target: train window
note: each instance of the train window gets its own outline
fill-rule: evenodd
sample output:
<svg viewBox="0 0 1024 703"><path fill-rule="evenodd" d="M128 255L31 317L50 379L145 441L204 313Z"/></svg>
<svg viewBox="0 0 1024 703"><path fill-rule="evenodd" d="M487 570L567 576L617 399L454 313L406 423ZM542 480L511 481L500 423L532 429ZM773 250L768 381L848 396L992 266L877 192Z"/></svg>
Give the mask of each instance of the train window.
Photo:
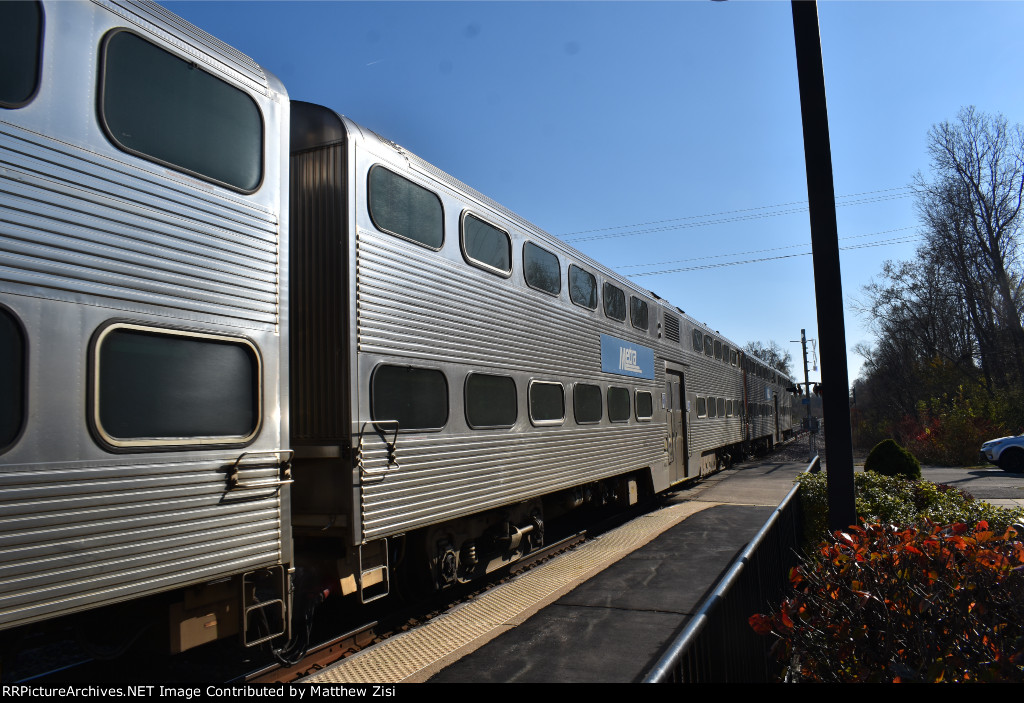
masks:
<svg viewBox="0 0 1024 703"><path fill-rule="evenodd" d="M706 398L698 396L696 400L697 402L697 417L707 417L707 407Z"/></svg>
<svg viewBox="0 0 1024 703"><path fill-rule="evenodd" d="M593 310L597 308L597 290L596 279L594 275L570 263L568 271L569 294L572 302L582 307Z"/></svg>
<svg viewBox="0 0 1024 703"><path fill-rule="evenodd" d="M695 329L693 331L693 348L696 353L701 353L703 349L703 335L699 330Z"/></svg>
<svg viewBox="0 0 1024 703"><path fill-rule="evenodd" d="M624 321L626 317L626 312L625 295L622 290L606 282L603 287L604 307L604 311L607 317L620 321Z"/></svg>
<svg viewBox="0 0 1024 703"><path fill-rule="evenodd" d="M645 330L649 329L649 317L648 304L644 301L632 295L630 299L631 319L631 323L634 328Z"/></svg>
<svg viewBox="0 0 1024 703"><path fill-rule="evenodd" d="M714 340L709 336L704 336L704 352L706 356L710 357L714 355Z"/></svg>
<svg viewBox="0 0 1024 703"><path fill-rule="evenodd" d="M723 349L721 341L716 340L714 343L714 357L720 361L723 357L723 353L722 355Z"/></svg>
<svg viewBox="0 0 1024 703"><path fill-rule="evenodd" d="M25 416L25 338L20 325L14 316L0 306L0 389L4 389L0 396L0 452L14 443L23 425Z"/></svg>
<svg viewBox="0 0 1024 703"><path fill-rule="evenodd" d="M576 383L573 389L573 401L575 421L580 424L598 423L601 419L603 414L602 395L600 387L595 385Z"/></svg>
<svg viewBox="0 0 1024 703"><path fill-rule="evenodd" d="M651 392L638 390L636 393L636 415L638 420L650 420L653 415L653 396Z"/></svg>
<svg viewBox="0 0 1024 703"><path fill-rule="evenodd" d="M707 399L707 413L710 418L717 417L717 406L715 400L712 396Z"/></svg>
<svg viewBox="0 0 1024 703"><path fill-rule="evenodd" d="M93 390L91 422L100 440L114 448L166 448L176 446L246 444L257 435L261 417L261 362L256 348L251 342L240 338L122 323L116 323L103 328L96 336L93 348Z"/></svg>
<svg viewBox="0 0 1024 703"><path fill-rule="evenodd" d="M716 401L717 409L717 413L718 417L725 417L726 415L725 398L717 398Z"/></svg>
<svg viewBox="0 0 1024 703"><path fill-rule="evenodd" d="M536 425L547 425L562 424L565 412L563 387L561 383L535 381L530 383L529 392L530 421Z"/></svg>
<svg viewBox="0 0 1024 703"><path fill-rule="evenodd" d="M473 373L467 376L465 383L465 410L467 423L474 429L513 427L518 415L516 386L512 377Z"/></svg>
<svg viewBox="0 0 1024 703"><path fill-rule="evenodd" d="M488 223L467 212L462 218L462 248L465 259L471 264L492 272L507 276L511 274L511 239L507 232Z"/></svg>
<svg viewBox="0 0 1024 703"><path fill-rule="evenodd" d="M385 421L397 421L399 430L434 430L442 428L447 422L449 409L447 379L441 370L392 365L380 365L375 370L371 379L371 415L374 421L381 422L384 429L394 429L394 424L388 425Z"/></svg>
<svg viewBox="0 0 1024 703"><path fill-rule="evenodd" d="M248 94L198 67L194 61L183 59L126 30L113 30L104 40L100 94L100 119L108 137L122 150L243 192L254 192L261 184L263 165L263 122L258 106Z"/></svg>
<svg viewBox="0 0 1024 703"><path fill-rule="evenodd" d="M628 422L630 415L630 397L628 389L619 387L609 387L607 394L608 410L608 417L611 422Z"/></svg>
<svg viewBox="0 0 1024 703"><path fill-rule="evenodd" d="M731 365L735 367L738 366L738 360L737 362L738 357L737 353L734 349L733 351L732 349L730 357L731 361Z"/></svg>
<svg viewBox="0 0 1024 703"><path fill-rule="evenodd" d="M730 360L730 348L728 344L723 344L722 351L722 359L727 365Z"/></svg>
<svg viewBox="0 0 1024 703"><path fill-rule="evenodd" d="M369 171L368 205L369 213L375 226L380 230L435 250L440 249L444 241L443 208L437 194L376 164Z"/></svg>
<svg viewBox="0 0 1024 703"><path fill-rule="evenodd" d="M725 404L725 417L732 417L734 413L733 412L733 401L730 399L726 399Z"/></svg>
<svg viewBox="0 0 1024 703"><path fill-rule="evenodd" d="M558 295L561 289L560 264L556 255L530 242L525 242L523 250L523 269L525 282L531 287L553 295Z"/></svg>
<svg viewBox="0 0 1024 703"><path fill-rule="evenodd" d="M0 65L3 69L0 73L0 107L17 108L27 104L35 94L39 83L43 17L41 5L36 1L9 2L0 2Z"/></svg>

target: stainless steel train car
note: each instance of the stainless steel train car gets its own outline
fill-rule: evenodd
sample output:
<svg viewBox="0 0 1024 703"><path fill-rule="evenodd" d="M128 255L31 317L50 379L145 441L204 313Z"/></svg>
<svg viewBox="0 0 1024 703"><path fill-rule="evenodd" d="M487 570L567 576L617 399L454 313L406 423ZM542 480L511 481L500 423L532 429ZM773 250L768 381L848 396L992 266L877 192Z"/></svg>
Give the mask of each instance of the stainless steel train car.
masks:
<svg viewBox="0 0 1024 703"><path fill-rule="evenodd" d="M73 621L88 630L97 622L163 623L172 652L235 634L250 645L286 637L295 600L332 593L367 603L399 588L438 589L499 568L543 544L546 521L586 503L631 503L779 441L792 432L789 380L743 353L736 344L395 144L324 107L289 100L284 87L255 62L154 4L97 0L76 3L0 2L0 32L10 75L0 79L0 445L0 629Z"/></svg>

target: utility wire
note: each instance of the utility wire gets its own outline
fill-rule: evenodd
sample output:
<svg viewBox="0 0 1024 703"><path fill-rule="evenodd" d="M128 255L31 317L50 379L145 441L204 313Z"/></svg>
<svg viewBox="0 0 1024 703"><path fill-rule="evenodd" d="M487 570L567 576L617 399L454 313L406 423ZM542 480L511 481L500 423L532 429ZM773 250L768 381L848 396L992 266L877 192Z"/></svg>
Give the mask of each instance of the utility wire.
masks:
<svg viewBox="0 0 1024 703"><path fill-rule="evenodd" d="M811 251L798 253L728 262L712 263L694 266L628 274L632 277L650 276L710 269L746 264L773 261L811 255ZM843 247L839 247L842 250L848 250L874 247L913 242L922 239L922 235L912 235L907 237L888 240L883 242L865 243Z"/></svg>
<svg viewBox="0 0 1024 703"><path fill-rule="evenodd" d="M562 240L577 242L616 238L681 229L759 219L803 212L808 211L807 201L794 201L794 202L669 219L579 231L560 235ZM837 196L836 207L851 205L868 204L910 197L911 192L892 192L902 190L906 191L909 187L898 189L894 188L842 196ZM612 231L638 227L646 227L646 229L633 229L623 232ZM592 232L608 232L604 234L593 234L589 236L580 236ZM857 198L839 203L838 198ZM776 208L788 208L781 210Z"/></svg>
<svg viewBox="0 0 1024 703"><path fill-rule="evenodd" d="M695 257L684 259L663 261L619 266L617 270L622 270L679 263L737 256L741 256L806 247L808 242L778 247L726 254L711 255L702 257ZM842 241L859 239L908 230L918 228L914 225L871 233L839 238Z"/></svg>

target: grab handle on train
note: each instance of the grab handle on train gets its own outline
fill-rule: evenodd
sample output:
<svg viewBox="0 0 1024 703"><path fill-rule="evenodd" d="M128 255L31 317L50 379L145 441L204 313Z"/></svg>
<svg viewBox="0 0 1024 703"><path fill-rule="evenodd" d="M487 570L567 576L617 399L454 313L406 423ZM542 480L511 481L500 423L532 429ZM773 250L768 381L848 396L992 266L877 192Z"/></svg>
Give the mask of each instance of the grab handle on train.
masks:
<svg viewBox="0 0 1024 703"><path fill-rule="evenodd" d="M397 456L397 441L400 427L399 420L374 420L364 422L360 430L358 444L357 463L360 474L367 478L382 478L392 471L400 469L400 465ZM367 424L374 426L375 433L385 445L387 452L387 466L380 470L369 470L364 467L363 458L363 439L366 433ZM389 440L384 427L394 425L393 437Z"/></svg>
<svg viewBox="0 0 1024 703"><path fill-rule="evenodd" d="M275 488L294 482L291 476L292 459L294 455L294 450L276 451L242 452L232 465L227 474L227 490L243 490ZM241 469L266 468L276 465L279 469L279 477L275 479L265 479L243 482L239 478Z"/></svg>

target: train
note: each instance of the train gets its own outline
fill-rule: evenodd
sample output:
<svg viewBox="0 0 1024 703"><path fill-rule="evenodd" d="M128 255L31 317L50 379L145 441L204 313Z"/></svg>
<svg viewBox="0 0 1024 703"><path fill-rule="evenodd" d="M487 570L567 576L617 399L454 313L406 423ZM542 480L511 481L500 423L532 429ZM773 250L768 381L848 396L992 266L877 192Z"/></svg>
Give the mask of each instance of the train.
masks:
<svg viewBox="0 0 1024 703"><path fill-rule="evenodd" d="M631 505L790 437L794 382L672 304L589 258L401 146L324 106L290 99L284 84L253 60L154 3L138 0L0 2L4 74L0 82L0 580L0 626L8 640L46 628L73 627L99 651L122 651L147 627L158 632L172 654L228 637L286 654L318 601L333 597L358 607L405 588L430 593L502 568L545 544L545 524L587 504Z"/></svg>

